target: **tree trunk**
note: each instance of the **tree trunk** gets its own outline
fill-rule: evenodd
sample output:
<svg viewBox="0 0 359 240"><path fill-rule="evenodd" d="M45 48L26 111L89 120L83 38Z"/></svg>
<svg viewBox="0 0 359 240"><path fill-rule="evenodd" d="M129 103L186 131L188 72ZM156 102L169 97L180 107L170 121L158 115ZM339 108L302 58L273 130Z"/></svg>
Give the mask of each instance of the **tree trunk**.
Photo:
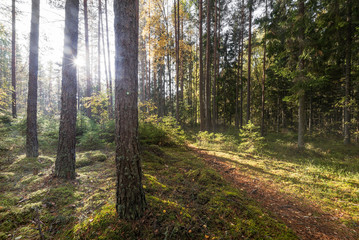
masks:
<svg viewBox="0 0 359 240"><path fill-rule="evenodd" d="M298 114L298 148L303 150L305 146L304 139L306 121L305 112L305 91L306 90L302 89L299 91L299 95L298 99L299 103ZM304 41L305 35L304 37L305 32L304 19L305 10L304 5L304 0L300 0L298 3L299 17L300 17L299 22L300 26L299 35L299 68L299 82L303 82L304 75L303 77L304 64L304 60L300 57L302 54L304 47Z"/></svg>
<svg viewBox="0 0 359 240"><path fill-rule="evenodd" d="M138 92L138 47L139 5L138 0L122 0L120 1L114 1L115 24L116 54L115 62L116 70L115 80L116 90L115 117L116 115L116 167L117 171L116 204L116 208L119 218L132 220L142 217L146 204L145 197L142 185L142 173L140 159L138 139L138 110L137 106Z"/></svg>
<svg viewBox="0 0 359 240"><path fill-rule="evenodd" d="M266 41L267 29L266 25L267 23L265 23L264 32L264 37L263 56L263 74L261 90L262 95L261 96L261 136L264 136L264 128L265 120L264 122L265 114L265 90L266 72ZM267 0L265 0L265 11L266 17L267 18L268 16L267 11L268 13L268 9ZM266 19L266 21L267 22L268 20Z"/></svg>
<svg viewBox="0 0 359 240"><path fill-rule="evenodd" d="M203 68L203 40L202 19L202 0L199 0L199 75L200 73L199 80L199 91L200 91L199 95L200 101L200 128L201 132L206 130L206 126L205 119L206 121L205 110L205 91L204 87Z"/></svg>
<svg viewBox="0 0 359 240"><path fill-rule="evenodd" d="M175 35L176 53L176 119L179 123L180 120L179 113L180 96L179 89L179 21L178 23L179 17L179 10L178 12L179 5L179 1L177 0L177 3L175 0L174 4L174 8L175 26Z"/></svg>
<svg viewBox="0 0 359 240"><path fill-rule="evenodd" d="M65 11L65 36L62 69L61 114L59 132L59 138L56 162L55 163L55 176L57 177L69 179L75 179L75 157L76 135L76 116L77 112L76 105L77 80L76 71L76 67L73 63L77 56L78 38L78 24L79 0L66 0Z"/></svg>
<svg viewBox="0 0 359 240"><path fill-rule="evenodd" d="M97 53L98 53L97 57L98 71L98 83L97 92L100 93L101 91L101 15L102 13L101 0L98 0L98 36L98 46Z"/></svg>
<svg viewBox="0 0 359 240"><path fill-rule="evenodd" d="M12 64L11 62L12 70L12 114L13 118L17 118L16 93L16 25L15 6L15 0L12 0Z"/></svg>
<svg viewBox="0 0 359 240"><path fill-rule="evenodd" d="M241 15L242 19L241 20L241 47L242 45L241 53L241 57L240 74L240 115L240 128L244 127L243 126L243 65L244 47L244 8L244 0L242 0L242 4Z"/></svg>
<svg viewBox="0 0 359 240"><path fill-rule="evenodd" d="M347 23L348 21L347 29L346 50L346 56L345 77L345 96L344 117L344 144L346 145L350 144L351 141L350 136L350 111L349 107L350 97L351 72L351 56L352 34L352 5L351 0L347 0Z"/></svg>
<svg viewBox="0 0 359 240"><path fill-rule="evenodd" d="M84 14L85 34L85 38L86 58L86 92L85 96L87 97L91 97L92 95L92 85L90 69L90 62L89 43L89 38L88 19L88 1L86 0L84 0ZM92 107L90 107L86 109L86 116L90 118L92 117L91 108Z"/></svg>
<svg viewBox="0 0 359 240"><path fill-rule="evenodd" d="M38 147L37 124L37 91L38 69L38 57L39 35L39 18L40 4L39 0L32 0L32 13L31 22L30 43L29 66L29 78L28 89L27 112L27 120L26 143L26 157L38 157Z"/></svg>
<svg viewBox="0 0 359 240"><path fill-rule="evenodd" d="M217 120L217 104L216 100L217 96L217 88L216 90L217 84L217 58L218 46L217 42L218 40L217 36L218 17L217 0L214 1L215 6L214 9L215 13L214 32L214 58L213 56L214 62L214 68L213 66L214 72L214 82L212 88L213 99L212 114L212 124L213 132L217 131L216 130Z"/></svg>
<svg viewBox="0 0 359 240"><path fill-rule="evenodd" d="M211 33L210 27L211 13L210 15L211 7L211 0L207 0L207 17L206 21L207 33L206 54L206 104L206 130L209 131L211 130L211 107L210 109L211 103L211 89L210 91L211 84L210 65L211 67L210 50L210 41L211 41L210 37Z"/></svg>
<svg viewBox="0 0 359 240"><path fill-rule="evenodd" d="M108 63L109 89L109 115L111 119L113 116L113 101L112 84L112 80L111 61L110 46L109 39L108 20L108 15L107 0L105 0L105 9L106 27L107 45L107 50L108 54L107 55L108 59Z"/></svg>
<svg viewBox="0 0 359 240"><path fill-rule="evenodd" d="M247 124L250 120L250 113L251 107L250 105L251 91L251 50L252 46L251 41L252 36L251 32L252 24L252 0L250 0L249 4L248 2L249 12L249 30L248 49L248 70L247 89Z"/></svg>

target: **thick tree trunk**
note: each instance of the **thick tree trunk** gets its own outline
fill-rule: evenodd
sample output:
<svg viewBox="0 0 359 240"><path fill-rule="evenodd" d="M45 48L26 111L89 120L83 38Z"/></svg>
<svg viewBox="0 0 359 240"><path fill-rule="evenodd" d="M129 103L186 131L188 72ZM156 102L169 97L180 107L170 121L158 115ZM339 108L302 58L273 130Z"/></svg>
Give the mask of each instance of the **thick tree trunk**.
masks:
<svg viewBox="0 0 359 240"><path fill-rule="evenodd" d="M210 43L211 39L210 38L211 32L210 28L211 14L210 15L211 9L211 0L207 0L207 16L206 21L207 33L206 54L206 105L206 129L207 131L211 131L211 75L210 70L211 66L210 51Z"/></svg>
<svg viewBox="0 0 359 240"><path fill-rule="evenodd" d="M77 56L78 38L78 24L79 4L79 0L66 0L65 11L65 34L64 49L62 69L61 114L59 132L59 139L56 162L55 163L55 176L60 178L73 179L76 177L75 172L75 157L76 135L76 116L77 112L76 105L77 80L76 71L76 67L73 63Z"/></svg>
<svg viewBox="0 0 359 240"><path fill-rule="evenodd" d="M12 0L12 64L11 62L12 70L12 114L13 118L17 118L17 114L16 97L16 24L15 5L15 0Z"/></svg>
<svg viewBox="0 0 359 240"><path fill-rule="evenodd" d="M116 87L116 102L115 106L116 124L116 158L117 180L116 207L119 218L126 219L138 219L143 215L146 204L145 197L142 185L142 174L139 151L138 138L138 110L137 106L138 90L138 33L139 9L138 0L114 0L115 23L116 55L115 61L116 71L115 79Z"/></svg>
<svg viewBox="0 0 359 240"><path fill-rule="evenodd" d="M86 92L85 96L87 97L91 97L92 93L92 85L90 69L90 61L89 42L89 37L88 18L88 0L84 0L84 16L85 34L85 38L86 58ZM92 118L91 107L90 107L86 109L86 113L87 117Z"/></svg>
<svg viewBox="0 0 359 240"><path fill-rule="evenodd" d="M38 80L38 57L39 35L39 20L40 4L39 0L32 0L32 13L31 22L30 43L29 66L29 78L28 89L27 112L26 151L26 157L38 157L38 147L37 124L37 92Z"/></svg>
<svg viewBox="0 0 359 240"><path fill-rule="evenodd" d="M350 97L351 72L351 56L352 34L352 5L351 0L347 0L347 23L348 21L347 29L346 50L346 57L345 78L345 96L344 117L344 144L348 145L351 141L350 136L350 111L349 107Z"/></svg>
<svg viewBox="0 0 359 240"><path fill-rule="evenodd" d="M252 45L251 41L252 37L251 31L252 25L252 0L250 0L248 7L249 7L249 30L248 49L248 70L247 89L247 119L246 123L248 123L250 121L250 117L251 103L250 105L251 99L250 100L251 96L251 51Z"/></svg>
<svg viewBox="0 0 359 240"><path fill-rule="evenodd" d="M203 75L203 40L202 19L202 0L199 0L199 75L200 73L199 80L199 88L200 94L199 92L200 104L200 130L205 132L206 128L206 118L205 113L206 115L205 106L205 91L204 87L205 87Z"/></svg>

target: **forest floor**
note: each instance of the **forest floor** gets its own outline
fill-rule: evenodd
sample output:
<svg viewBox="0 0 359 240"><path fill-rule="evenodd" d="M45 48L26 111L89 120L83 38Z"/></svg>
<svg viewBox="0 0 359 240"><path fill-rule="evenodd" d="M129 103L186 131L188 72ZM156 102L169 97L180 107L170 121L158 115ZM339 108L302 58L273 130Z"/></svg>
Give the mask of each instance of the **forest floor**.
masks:
<svg viewBox="0 0 359 240"><path fill-rule="evenodd" d="M359 239L359 227L349 228L339 220L343 216L335 212L324 212L317 204L312 202L307 199L303 199L286 193L282 191L280 184L254 177L247 173L241 167L240 163L235 163L232 159L216 156L216 152L212 152L204 149L192 148L201 158L205 160L208 165L217 171L228 181L238 189L247 193L250 197L254 199L265 209L272 212L276 217L282 221L295 232L300 239L306 240L319 239L329 240Z"/></svg>
<svg viewBox="0 0 359 240"><path fill-rule="evenodd" d="M77 154L76 167L77 176L75 181L64 181L52 177L55 159L55 147L42 149L40 158L26 158L23 153L24 137L17 134L9 135L8 144L0 152L0 239L40 239L39 226L46 239L211 239L344 239L352 240L359 239L359 166L358 162L359 150L355 145L343 147L339 141L327 139L320 142L317 138L309 139L305 151L300 152L295 149L295 135L270 135L258 147L255 151L238 149L238 142L230 136L220 135L208 137L189 136L186 144L180 144L168 137L168 131L154 131L154 125L147 125L143 131L141 141L144 178L143 182L147 203L147 209L143 218L135 222L118 220L115 209L115 165L113 147L112 143L92 151L79 150ZM50 141L42 141L50 146L55 145Z"/></svg>

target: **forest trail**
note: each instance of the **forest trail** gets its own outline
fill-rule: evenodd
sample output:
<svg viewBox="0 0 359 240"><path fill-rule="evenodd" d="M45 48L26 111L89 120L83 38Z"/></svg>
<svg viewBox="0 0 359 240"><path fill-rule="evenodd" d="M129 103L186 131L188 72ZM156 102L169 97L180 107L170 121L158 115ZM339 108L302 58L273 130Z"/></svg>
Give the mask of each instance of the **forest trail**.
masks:
<svg viewBox="0 0 359 240"><path fill-rule="evenodd" d="M312 202L295 197L280 191L279 186L267 181L263 181L245 174L240 170L240 166L238 166L229 159L217 156L209 151L191 145L188 147L204 160L208 165L219 173L236 188L247 193L250 197L254 199L266 210L274 214L274 217L283 222L295 232L300 239L305 240L323 239L324 240L355 240L359 239L359 229L354 230L349 228L339 221L339 216L330 213L324 212Z"/></svg>

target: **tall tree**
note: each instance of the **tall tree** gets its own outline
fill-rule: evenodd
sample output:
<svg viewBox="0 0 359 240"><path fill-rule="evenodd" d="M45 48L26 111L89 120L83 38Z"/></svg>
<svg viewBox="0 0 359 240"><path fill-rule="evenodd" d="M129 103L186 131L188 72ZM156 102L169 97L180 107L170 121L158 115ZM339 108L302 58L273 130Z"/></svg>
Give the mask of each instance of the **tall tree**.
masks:
<svg viewBox="0 0 359 240"><path fill-rule="evenodd" d="M266 39L267 31L268 11L268 7L267 0L265 0L265 23L264 28L263 47L263 74L261 88L261 136L264 136L264 127L265 120L264 122L265 114L265 90L266 70Z"/></svg>
<svg viewBox="0 0 359 240"><path fill-rule="evenodd" d="M346 40L345 61L346 62L345 67L345 90L344 123L344 144L348 145L351 141L350 136L350 112L349 108L350 96L351 74L351 67L352 35L352 4L351 0L347 0L346 8L347 14L347 21Z"/></svg>
<svg viewBox="0 0 359 240"><path fill-rule="evenodd" d="M98 42L97 49L98 53L97 57L98 73L98 85L97 89L98 93L101 92L101 21L102 7L101 0L98 0L98 32L97 30L98 38Z"/></svg>
<svg viewBox="0 0 359 240"><path fill-rule="evenodd" d="M203 73L203 38L202 19L203 15L202 11L203 9L202 4L202 0L199 0L199 88L200 108L200 128L201 132L206 130L205 102L205 91L204 86L205 88Z"/></svg>
<svg viewBox="0 0 359 240"><path fill-rule="evenodd" d="M87 97L91 97L92 95L92 83L90 69L90 62L89 43L89 37L88 18L88 0L84 0L84 16L85 34L85 38L86 58L86 92L85 96ZM90 118L92 117L91 108L92 107L88 107L86 110L86 115Z"/></svg>
<svg viewBox="0 0 359 240"><path fill-rule="evenodd" d="M174 8L175 28L175 42L176 66L176 120L179 121L179 110L180 102L179 83L179 59L179 49L180 51L179 44L179 33L180 35L179 28L179 23L180 25L179 18L179 1L174 0Z"/></svg>
<svg viewBox="0 0 359 240"><path fill-rule="evenodd" d="M13 118L16 118L17 117L16 94L16 23L15 4L15 0L12 0L12 65L11 63L12 69L12 114Z"/></svg>
<svg viewBox="0 0 359 240"><path fill-rule="evenodd" d="M119 217L125 219L138 219L143 215L146 204L145 197L142 185L142 174L139 151L138 134L138 109L137 105L138 97L138 50L139 6L138 0L114 0L115 25L116 55L115 60L116 72L115 76L116 94L115 112L116 118L116 167L117 171L116 204L116 209Z"/></svg>
<svg viewBox="0 0 359 240"><path fill-rule="evenodd" d="M76 116L77 112L76 105L77 80L76 71L77 70L74 62L77 57L78 39L78 24L79 4L79 0L66 0L65 11L64 51L63 52L62 76L61 111L59 133L59 138L56 162L55 163L55 176L60 178L73 179L75 178L75 157L76 135Z"/></svg>
<svg viewBox="0 0 359 240"><path fill-rule="evenodd" d="M29 66L29 77L28 88L27 111L27 117L26 140L26 157L38 157L38 147L37 124L37 105L38 71L38 58L39 36L39 24L40 0L32 0L32 11L31 22L30 43Z"/></svg>
<svg viewBox="0 0 359 240"><path fill-rule="evenodd" d="M305 1L303 0L299 0L298 3L298 22L299 26L298 39L299 44L298 63L298 83L301 84L304 82L304 60L302 56L304 50L305 28L305 23L304 19L305 11ZM306 119L305 114L305 91L302 87L299 91L298 96L299 107L298 108L298 148L302 150L305 146L304 138L305 130Z"/></svg>
<svg viewBox="0 0 359 240"><path fill-rule="evenodd" d="M249 27L248 50L248 69L247 88L247 124L250 120L251 101L251 70L252 46L252 32L251 34L252 28L252 18L253 4L253 0L249 0L248 2L249 14Z"/></svg>
<svg viewBox="0 0 359 240"><path fill-rule="evenodd" d="M109 39L108 20L108 13L107 0L105 0L105 12L106 28L107 46L108 67L109 79L109 113L111 118L113 115L113 102L112 83L112 78L111 63L110 46Z"/></svg>
<svg viewBox="0 0 359 240"><path fill-rule="evenodd" d="M215 20L214 23L214 48L213 50L214 54L213 58L214 64L213 70L214 68L214 79L212 91L212 98L213 103L212 108L212 127L214 132L216 131L217 119L217 100L216 102L217 94L217 59L218 45L217 40L218 42L218 33L217 29L218 25L218 15L217 0L215 0L214 3Z"/></svg>
<svg viewBox="0 0 359 240"><path fill-rule="evenodd" d="M210 88L211 84L211 71L210 73L211 65L210 50L211 34L211 30L210 26L211 20L211 0L207 0L207 13L206 24L207 30L206 51L206 90L205 88L206 96L206 130L209 131L211 130L211 92Z"/></svg>

